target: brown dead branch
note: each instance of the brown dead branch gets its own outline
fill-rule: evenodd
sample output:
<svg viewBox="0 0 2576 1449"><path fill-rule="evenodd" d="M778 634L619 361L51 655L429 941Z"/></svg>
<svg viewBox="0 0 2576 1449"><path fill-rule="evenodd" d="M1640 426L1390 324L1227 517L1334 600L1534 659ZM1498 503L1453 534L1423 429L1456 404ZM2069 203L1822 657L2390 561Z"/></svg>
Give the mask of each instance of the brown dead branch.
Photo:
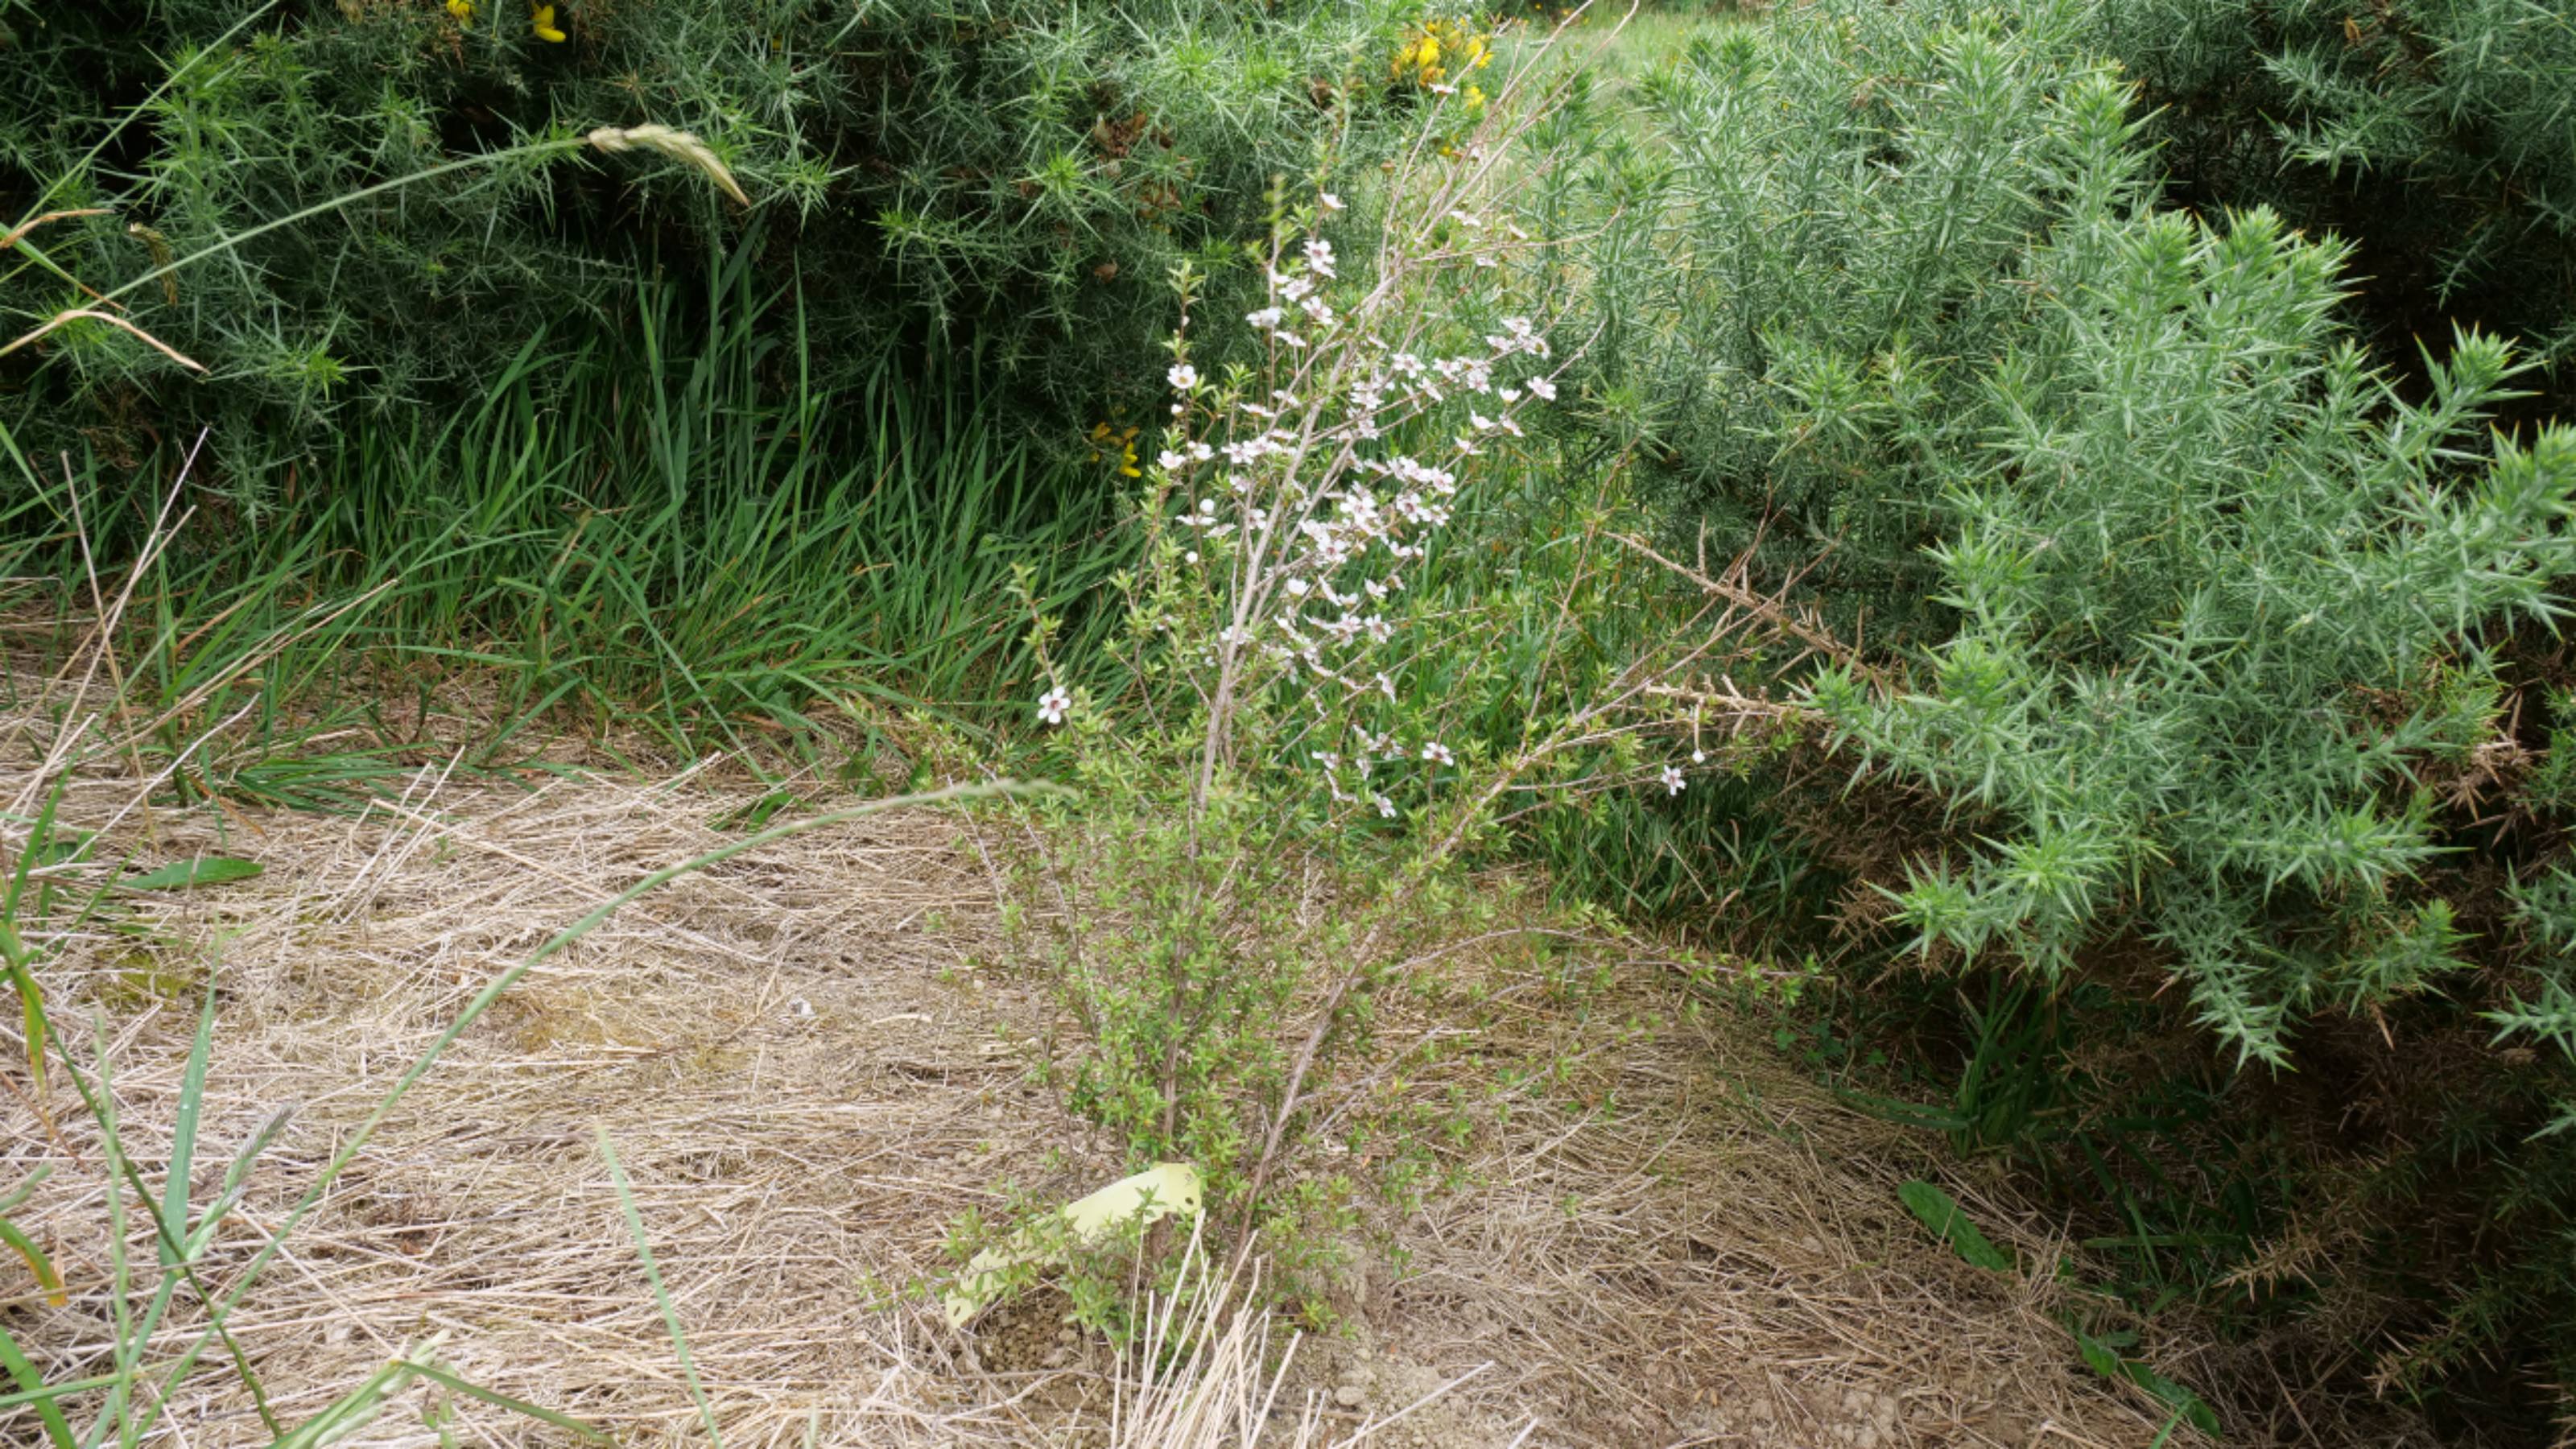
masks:
<svg viewBox="0 0 2576 1449"><path fill-rule="evenodd" d="M1635 536L1613 533L1615 540L1700 588L1708 596L1726 604L1779 635L1801 644L1807 653L1819 656L1874 681L1881 676L1863 657L1859 647L1832 634L1812 608L1792 605L1784 592L1766 595L1749 584L1750 556L1740 556L1722 573L1713 575L1702 567L1677 562Z"/></svg>

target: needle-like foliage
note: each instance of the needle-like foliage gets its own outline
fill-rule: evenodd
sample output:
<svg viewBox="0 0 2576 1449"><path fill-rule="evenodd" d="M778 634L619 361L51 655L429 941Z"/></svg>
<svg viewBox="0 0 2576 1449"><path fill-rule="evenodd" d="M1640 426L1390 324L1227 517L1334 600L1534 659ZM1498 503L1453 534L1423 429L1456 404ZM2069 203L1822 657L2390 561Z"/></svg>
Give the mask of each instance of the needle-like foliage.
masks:
<svg viewBox="0 0 2576 1449"><path fill-rule="evenodd" d="M1664 480L1675 544L1749 562L1747 586L1811 610L1841 641L1789 640L1760 685L1817 710L1858 811L1786 782L1777 809L1849 872L1838 948L1859 977L1933 982L1890 1013L1955 1026L1969 1063L1937 1118L1961 1143L2068 1161L2085 1194L2194 1224L2216 1220L2195 1195L2234 1194L2210 1302L2261 1283L2268 1307L2310 1291L2393 1344L2373 1368L2379 1387L2465 1386L2478 1357L2561 1375L2576 1280L2564 1267L2576 1182L2564 1145L2576 1092L2575 891L2562 865L2569 755L2541 750L2522 692L2551 655L2576 554L2576 432L2534 422L2532 353L2496 333L2438 325L2414 357L2374 354L2356 248L2262 206L2173 208L2137 87L2096 52L2113 8L2045 0L2005 6L1820 2L1706 36L1645 79L1636 124L1601 138L1588 226L1555 233L1600 329L1584 385L1592 422ZM2294 1071L2367 1103L2382 1135L2350 1161L2263 1113ZM2350 1255L2285 1271L2255 1246L2330 1221ZM2201 1102L2185 1135L2135 1127L2141 1095ZM2163 1076L2100 1067L2149 1036L2166 1056ZM2216 1139L2240 1152L2232 1180L2189 1155ZM2496 73L2457 86L2495 98L2519 72L2501 50ZM2132 1210L2117 1242L2215 1242L2150 1231ZM2523 40L2548 40L2544 18L2519 16ZM2146 1162L2128 1180L2104 1149Z"/></svg>
<svg viewBox="0 0 2576 1449"><path fill-rule="evenodd" d="M2550 380L2560 404L2572 395L2564 360L2576 354L2576 10L2547 0L2390 0L2361 7L2310 0L2145 0L2102 7L2102 44L2126 61L2158 107L2165 163L2194 200L2268 201L2305 228L2335 228L2359 243L2371 282L2359 302L2363 315L2397 338L2427 330L2427 314L2447 313L2518 333L2528 348L2557 362Z"/></svg>

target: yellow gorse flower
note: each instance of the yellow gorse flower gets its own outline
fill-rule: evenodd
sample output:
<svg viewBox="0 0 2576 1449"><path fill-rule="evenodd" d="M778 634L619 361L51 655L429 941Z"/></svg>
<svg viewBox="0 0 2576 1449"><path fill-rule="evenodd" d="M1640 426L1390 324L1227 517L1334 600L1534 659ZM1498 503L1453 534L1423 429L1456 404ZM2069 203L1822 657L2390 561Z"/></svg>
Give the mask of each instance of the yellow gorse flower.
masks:
<svg viewBox="0 0 2576 1449"><path fill-rule="evenodd" d="M558 43L565 41L568 35L555 24L555 7L551 4L532 5L531 14L531 30L536 37L547 42Z"/></svg>
<svg viewBox="0 0 2576 1449"><path fill-rule="evenodd" d="M1108 422L1096 423L1088 436L1095 459L1115 467L1119 477L1142 478L1136 444L1139 429L1133 424L1117 430Z"/></svg>
<svg viewBox="0 0 2576 1449"><path fill-rule="evenodd" d="M470 27L475 17L476 7L474 0L446 0L446 9L462 27Z"/></svg>
<svg viewBox="0 0 2576 1449"><path fill-rule="evenodd" d="M1489 34L1471 33L1464 24L1451 20L1432 20L1419 35L1406 37L1396 50L1389 72L1391 79L1411 81L1425 87L1442 84L1453 71L1461 74L1488 66L1492 59Z"/></svg>

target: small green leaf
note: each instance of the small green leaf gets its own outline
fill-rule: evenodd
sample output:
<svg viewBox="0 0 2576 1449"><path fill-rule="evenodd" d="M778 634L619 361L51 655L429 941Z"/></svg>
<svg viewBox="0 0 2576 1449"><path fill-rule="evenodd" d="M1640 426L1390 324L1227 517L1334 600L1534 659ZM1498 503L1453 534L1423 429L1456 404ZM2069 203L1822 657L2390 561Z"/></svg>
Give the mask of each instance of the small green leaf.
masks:
<svg viewBox="0 0 2576 1449"><path fill-rule="evenodd" d="M765 827L781 809L799 802L799 797L791 791L773 791L746 805L726 813L714 822L714 828L722 831L755 830Z"/></svg>
<svg viewBox="0 0 2576 1449"><path fill-rule="evenodd" d="M1905 1183L1898 1190L1899 1197L1916 1217L1951 1246L1962 1259L1973 1266L2000 1272L2014 1271L2014 1260L1995 1247L1966 1215L1952 1197L1936 1185L1919 1179Z"/></svg>
<svg viewBox="0 0 2576 1449"><path fill-rule="evenodd" d="M174 863L120 882L125 888L137 890L173 890L228 883L257 877L264 872L264 867L254 861L225 857L201 857L196 860Z"/></svg>
<svg viewBox="0 0 2576 1449"><path fill-rule="evenodd" d="M47 1301L56 1306L62 1306L66 1300L61 1279L49 1259L33 1241L5 1217L0 1217L0 1243L13 1250L25 1263L44 1292Z"/></svg>
<svg viewBox="0 0 2576 1449"><path fill-rule="evenodd" d="M2141 1360L2122 1357L2108 1337L2098 1338L2069 1322L2082 1358L2095 1372L2106 1379L2133 1383L2213 1439L2221 1433L2216 1414L2189 1389L2161 1374Z"/></svg>

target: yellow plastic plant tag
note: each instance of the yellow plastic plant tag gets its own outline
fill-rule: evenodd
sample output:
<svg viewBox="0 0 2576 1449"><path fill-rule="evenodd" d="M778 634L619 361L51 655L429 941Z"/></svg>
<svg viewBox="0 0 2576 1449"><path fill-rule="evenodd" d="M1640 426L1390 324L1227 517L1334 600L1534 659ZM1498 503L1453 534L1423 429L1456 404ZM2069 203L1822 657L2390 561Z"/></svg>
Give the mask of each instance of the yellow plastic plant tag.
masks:
<svg viewBox="0 0 2576 1449"><path fill-rule="evenodd" d="M1175 1214L1199 1215L1203 1209L1203 1185L1200 1171L1189 1163L1163 1163L1103 1188L1058 1210L1065 1232L1040 1234L1025 1227L1003 1244L980 1253L968 1263L959 1288L945 1296L946 1314L952 1326L962 1328L991 1304L999 1279L1011 1268L1037 1261L1062 1262L1067 1244L1095 1244L1107 1231L1130 1220L1148 1224Z"/></svg>

